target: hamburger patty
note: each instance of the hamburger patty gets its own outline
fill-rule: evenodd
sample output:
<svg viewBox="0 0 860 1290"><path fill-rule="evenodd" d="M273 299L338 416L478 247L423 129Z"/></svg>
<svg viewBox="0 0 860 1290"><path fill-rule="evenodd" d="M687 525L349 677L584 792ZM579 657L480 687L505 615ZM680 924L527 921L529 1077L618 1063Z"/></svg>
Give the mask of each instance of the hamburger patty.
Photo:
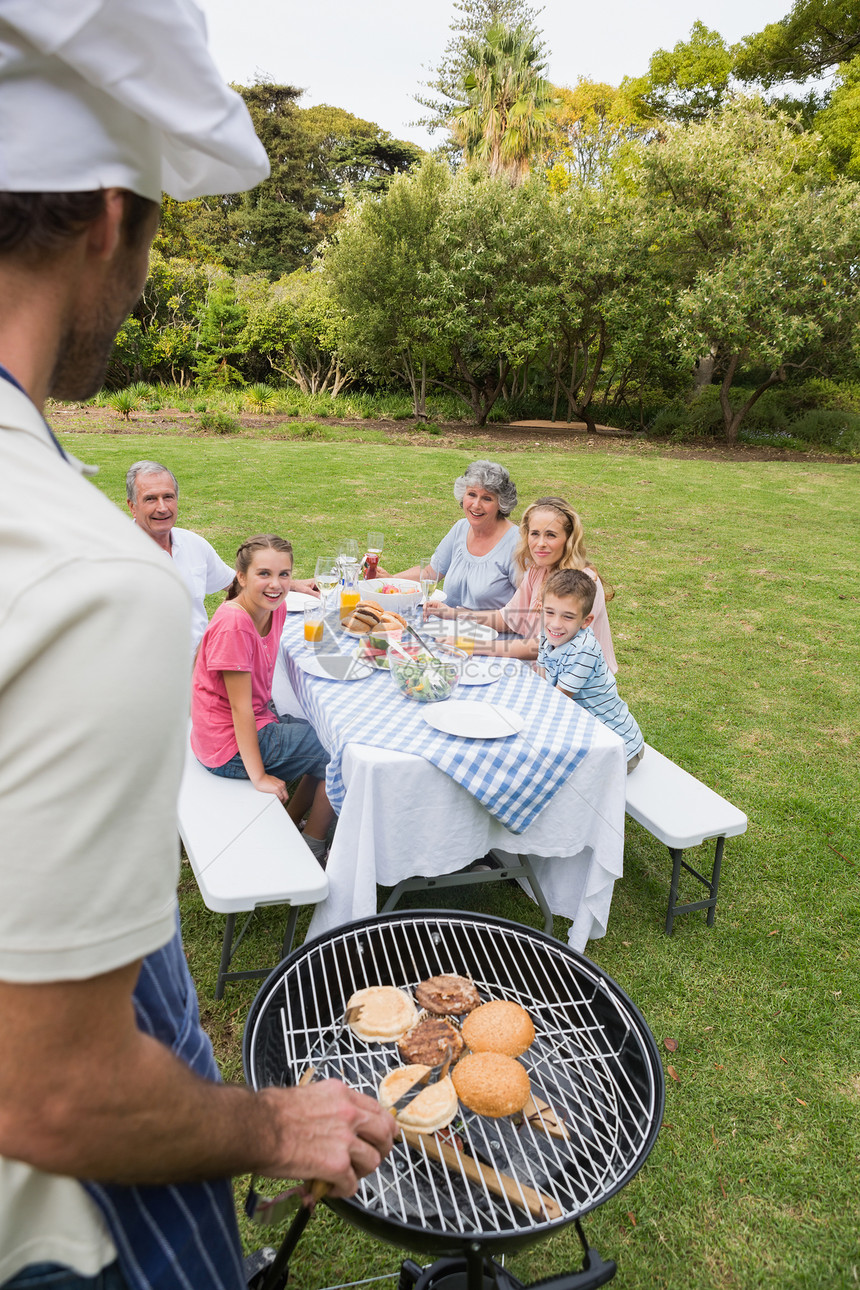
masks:
<svg viewBox="0 0 860 1290"><path fill-rule="evenodd" d="M406 1063L436 1066L442 1063L450 1046L453 1061L458 1059L464 1047L464 1041L458 1030L449 1022L439 1017L427 1017L411 1028L398 1042L398 1048Z"/></svg>
<svg viewBox="0 0 860 1290"><path fill-rule="evenodd" d="M420 1007L437 1015L452 1015L457 1016L469 1012L478 1007L481 1001L476 987L470 979L459 975L442 974L427 979L419 984L414 992Z"/></svg>

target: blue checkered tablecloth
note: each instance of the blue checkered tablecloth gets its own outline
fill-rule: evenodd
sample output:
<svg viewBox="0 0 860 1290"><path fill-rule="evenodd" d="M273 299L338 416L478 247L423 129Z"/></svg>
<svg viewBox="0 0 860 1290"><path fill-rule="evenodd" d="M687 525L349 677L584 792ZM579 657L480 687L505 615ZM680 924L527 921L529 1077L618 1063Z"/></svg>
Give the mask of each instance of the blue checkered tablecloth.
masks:
<svg viewBox="0 0 860 1290"><path fill-rule="evenodd" d="M509 831L518 835L528 827L587 754L597 722L576 703L560 695L528 667L510 668L511 673L487 686L459 686L449 701L484 699L514 710L526 721L522 733L502 738L474 739L443 734L427 724L421 715L427 706L402 696L386 670L357 681L339 681L313 677L294 662L305 650L301 615L287 616L280 646L291 682L304 712L332 757L327 772L327 795L338 813L346 791L342 775L342 756L349 742L382 747L422 756L467 790Z"/></svg>

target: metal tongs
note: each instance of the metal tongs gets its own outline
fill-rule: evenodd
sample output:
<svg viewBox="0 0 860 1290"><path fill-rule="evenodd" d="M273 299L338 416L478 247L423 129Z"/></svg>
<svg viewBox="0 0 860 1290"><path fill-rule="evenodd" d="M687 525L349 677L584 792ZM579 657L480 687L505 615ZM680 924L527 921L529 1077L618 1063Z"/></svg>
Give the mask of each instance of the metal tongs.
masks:
<svg viewBox="0 0 860 1290"><path fill-rule="evenodd" d="M252 1176L244 1206L246 1214L251 1221L264 1226L274 1226L281 1222L301 1206L308 1218L316 1203L325 1193L328 1185L315 1182L309 1185L301 1184L292 1187L272 1198L261 1195L256 1189L256 1176ZM335 1051L345 1028L358 1018L362 1006L349 1007L330 1041L320 1054L311 1053L311 1064L306 1068L298 1082L298 1087L302 1087L311 1082L319 1066L323 1066ZM317 1195L314 1190L320 1187L321 1191Z"/></svg>
<svg viewBox="0 0 860 1290"><path fill-rule="evenodd" d="M430 1068L411 1083L404 1093L389 1108L390 1112L395 1118L419 1095L421 1090L438 1082L447 1076L453 1059L453 1050L449 1043L446 1048L444 1059L441 1065Z"/></svg>

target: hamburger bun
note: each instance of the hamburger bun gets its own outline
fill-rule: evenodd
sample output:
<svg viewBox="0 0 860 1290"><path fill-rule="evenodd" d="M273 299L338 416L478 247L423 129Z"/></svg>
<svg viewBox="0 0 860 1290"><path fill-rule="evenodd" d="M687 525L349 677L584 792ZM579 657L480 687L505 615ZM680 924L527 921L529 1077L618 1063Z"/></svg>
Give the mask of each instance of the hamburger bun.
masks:
<svg viewBox="0 0 860 1290"><path fill-rule="evenodd" d="M398 1124L421 1133L431 1133L448 1125L455 1116L458 1109L458 1099L450 1076L431 1084L415 1089L415 1097L396 1114ZM385 1109L390 1109L398 1099L406 1093L413 1084L430 1070L427 1065L415 1064L395 1069L384 1077L378 1088L378 1100Z"/></svg>
<svg viewBox="0 0 860 1290"><path fill-rule="evenodd" d="M533 1023L527 1012L517 1003L504 1000L496 1000L481 1005L469 1014L462 1026L463 1037L472 1052L493 1052L515 1057L526 1051L534 1040L535 1034Z"/></svg>
<svg viewBox="0 0 860 1290"><path fill-rule="evenodd" d="M359 601L341 620L342 626L349 631L363 634L378 626L383 618L383 612L380 607L369 601Z"/></svg>
<svg viewBox="0 0 860 1290"><path fill-rule="evenodd" d="M453 1068L452 1079L457 1095L467 1108L479 1115L494 1118L510 1115L522 1110L530 1095L530 1081L526 1069L514 1058L498 1052L480 1052L467 1055Z"/></svg>
<svg viewBox="0 0 860 1290"><path fill-rule="evenodd" d="M368 1042L394 1042L415 1024L418 1014L414 1003L408 994L392 986L373 986L355 992L348 1001L347 1008L360 1007L361 1011L358 1017L350 1023L350 1028L356 1036Z"/></svg>

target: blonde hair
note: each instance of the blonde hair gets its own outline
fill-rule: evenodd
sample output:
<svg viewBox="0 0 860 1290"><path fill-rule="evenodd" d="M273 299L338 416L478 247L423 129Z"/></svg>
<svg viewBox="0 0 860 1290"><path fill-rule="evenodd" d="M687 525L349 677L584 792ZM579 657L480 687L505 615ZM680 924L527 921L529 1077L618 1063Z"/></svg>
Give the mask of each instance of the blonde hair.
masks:
<svg viewBox="0 0 860 1290"><path fill-rule="evenodd" d="M576 511L562 498L550 496L539 498L526 509L521 518L519 540L514 556L515 563L523 573L533 564L529 549L528 538L531 517L536 511L549 510L558 516L566 536L565 546L557 563L550 572L567 569L592 569L604 586L606 602L613 598L614 592L611 587L607 587L594 565L587 557L582 521Z"/></svg>
<svg viewBox="0 0 860 1290"><path fill-rule="evenodd" d="M290 541L275 535L270 534L253 536L237 548L236 559L236 566L237 574L227 591L226 600L232 600L240 594L242 587L238 578L239 573L246 575L253 561L254 555L257 551L271 549L291 557L292 562L293 549Z"/></svg>

